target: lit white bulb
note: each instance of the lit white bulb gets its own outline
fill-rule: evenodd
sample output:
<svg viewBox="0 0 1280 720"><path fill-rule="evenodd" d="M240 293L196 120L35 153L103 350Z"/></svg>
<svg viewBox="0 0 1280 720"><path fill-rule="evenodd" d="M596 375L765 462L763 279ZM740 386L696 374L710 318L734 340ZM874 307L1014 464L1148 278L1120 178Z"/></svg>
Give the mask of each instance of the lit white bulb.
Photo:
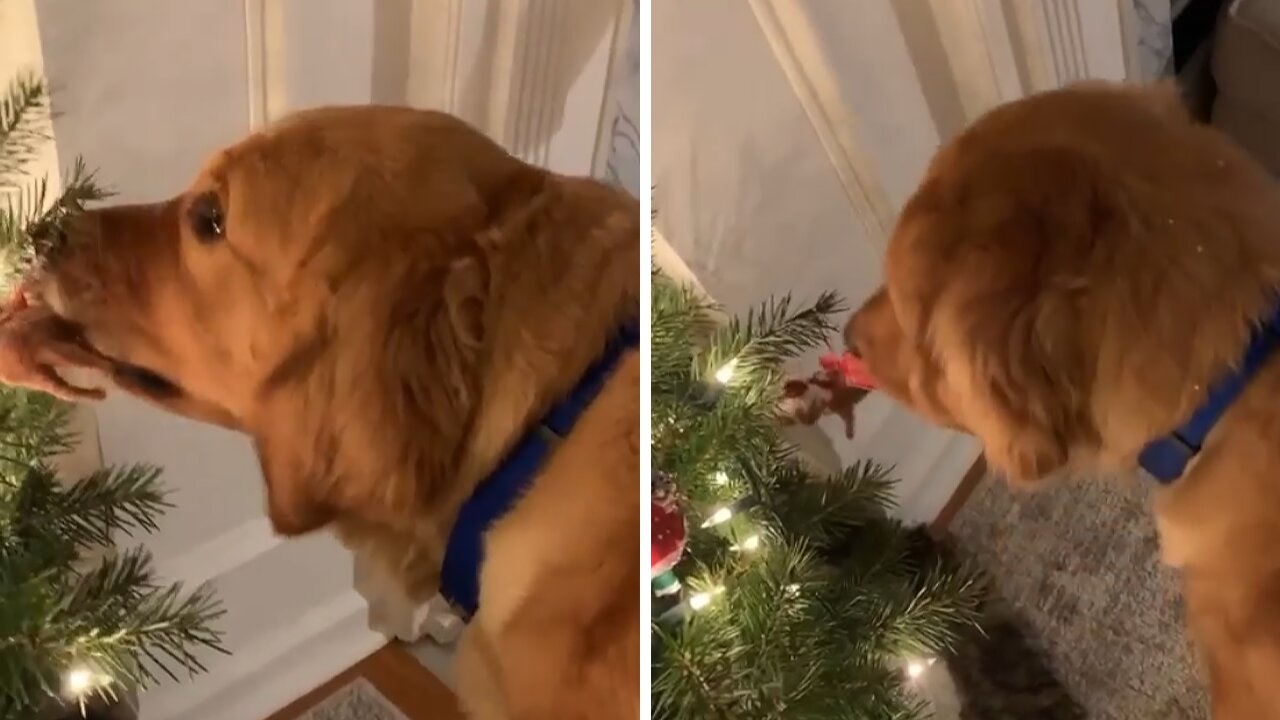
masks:
<svg viewBox="0 0 1280 720"><path fill-rule="evenodd" d="M717 587L710 590L697 593L689 598L689 605L692 610L699 611L709 606L714 598L724 591L724 587Z"/></svg>
<svg viewBox="0 0 1280 720"><path fill-rule="evenodd" d="M728 384L731 380L738 364L738 360L735 358L719 368L715 373L714 378L722 385Z"/></svg>
<svg viewBox="0 0 1280 720"><path fill-rule="evenodd" d="M724 486L729 484L729 478L727 474L723 471L717 471L714 476L714 480L717 485Z"/></svg>
<svg viewBox="0 0 1280 720"><path fill-rule="evenodd" d="M701 527L705 528L721 524L729 520L733 514L732 509L726 506L717 510L705 520Z"/></svg>
<svg viewBox="0 0 1280 720"><path fill-rule="evenodd" d="M785 589L789 597L797 597L799 594L801 588L799 583L787 585Z"/></svg>
<svg viewBox="0 0 1280 720"><path fill-rule="evenodd" d="M64 677L64 685L67 692L74 696L78 696L83 695L93 687L96 679L94 673L89 669L82 667L75 667L68 671Z"/></svg>
<svg viewBox="0 0 1280 720"><path fill-rule="evenodd" d="M909 661L906 667L906 673L909 679L915 680L921 677L929 667L933 666L937 658L930 658L925 660L913 660Z"/></svg>
<svg viewBox="0 0 1280 720"><path fill-rule="evenodd" d="M741 543L732 546L732 549L736 551L744 551L749 552L757 550L761 544L761 539L759 535L753 535L743 540Z"/></svg>

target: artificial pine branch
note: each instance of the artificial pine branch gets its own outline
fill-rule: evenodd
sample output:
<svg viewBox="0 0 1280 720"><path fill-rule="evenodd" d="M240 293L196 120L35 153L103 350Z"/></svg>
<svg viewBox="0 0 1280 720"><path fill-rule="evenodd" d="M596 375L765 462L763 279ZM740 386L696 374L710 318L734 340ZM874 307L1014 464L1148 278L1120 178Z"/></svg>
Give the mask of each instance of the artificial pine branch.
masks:
<svg viewBox="0 0 1280 720"><path fill-rule="evenodd" d="M953 563L923 563L914 553L907 530L890 517L894 488L889 467L859 461L832 478L815 478L780 436L775 415L784 362L824 343L844 305L835 294L823 294L814 305L797 306L788 297L760 304L741 319L728 318L696 292L656 272L653 285L652 414L654 467L677 484L688 529L684 556L675 568L688 599L713 590L705 607L674 622L654 622L654 717L672 720L707 718L915 720L926 716L924 702L912 695L896 665L904 653L936 655L946 650L961 628L973 624L980 588L973 575ZM703 521L725 507L734 509L728 520L705 528ZM732 362L732 380L723 387L713 379L716 370Z"/></svg>
<svg viewBox="0 0 1280 720"><path fill-rule="evenodd" d="M678 390L678 384L688 387L696 371L693 360L693 351L697 344L703 341L715 327L713 317L718 308L699 296L691 286L677 284L655 267L653 271L651 327L651 375L656 383L672 383L654 386L657 393L669 394Z"/></svg>
<svg viewBox="0 0 1280 720"><path fill-rule="evenodd" d="M793 311L793 300L789 294L770 299L749 310L745 318L733 317L717 331L705 356L706 368L713 370L732 360L744 376L768 378L770 372L775 371L786 361L811 348L822 345L835 329L831 318L848 310L844 302L835 292L825 292L811 305ZM776 386L776 379L761 384Z"/></svg>
<svg viewBox="0 0 1280 720"><path fill-rule="evenodd" d="M31 521L46 524L63 537L82 547L109 544L116 533L131 535L138 531L150 533L157 529L156 517L172 505L166 501L159 482L160 469L144 465L103 468L59 491L55 501L38 510Z"/></svg>
<svg viewBox="0 0 1280 720"><path fill-rule="evenodd" d="M36 158L39 147L49 140L48 92L44 81L25 73L15 79L0 100L0 195L4 198L0 211L0 263L11 276L20 276L59 249L68 237L67 221L84 210L88 204L108 198L112 194L99 184L93 172L79 156L63 174L62 192L51 198L48 177L22 178L23 172L27 165Z"/></svg>
<svg viewBox="0 0 1280 720"><path fill-rule="evenodd" d="M149 553L138 547L104 562L96 572L103 578L94 589L97 593L78 596L81 604L68 607L73 613L78 607L90 615L97 615L100 621L92 632L77 638L79 651L88 657L111 662L116 677L129 683L148 684L155 682L159 671L174 680L180 679L173 669L176 665L190 674L207 670L194 651L204 649L225 652L221 646L221 634L210 628L225 613L206 584L187 594L177 585L157 586ZM127 606L113 607L112 598L132 598Z"/></svg>
<svg viewBox="0 0 1280 720"><path fill-rule="evenodd" d="M37 459L64 454L72 449L77 437L70 430L70 405L44 393L32 393L15 387L0 385L0 456L15 457L27 464Z"/></svg>
<svg viewBox="0 0 1280 720"><path fill-rule="evenodd" d="M65 171L62 192L50 201L48 177L33 179L17 193L11 194L4 209L0 214L0 262L20 275L55 253L69 240L68 220L84 211L88 204L109 198L113 194L98 183L95 173L88 169L82 158L77 157L70 168Z"/></svg>
<svg viewBox="0 0 1280 720"><path fill-rule="evenodd" d="M791 483L777 492L771 506L778 525L793 535L807 537L822 547L831 546L847 536L852 529L882 517L893 505L893 480L890 475L890 469L875 462L862 460L854 462L839 473L820 482L804 481Z"/></svg>
<svg viewBox="0 0 1280 720"><path fill-rule="evenodd" d="M23 73L14 79L5 93L0 96L0 190L11 183L12 177L34 158L40 144L48 139L47 118L47 91L43 80L29 73Z"/></svg>
<svg viewBox="0 0 1280 720"><path fill-rule="evenodd" d="M208 651L222 651L221 636L214 624L224 611L205 585L187 593L180 585L160 583L144 547L113 552L117 535L155 532L159 515L167 506L156 469L144 466L108 467L70 484L59 481L52 459L72 449L76 439L69 426L70 406L47 395L0 386L0 720L30 720L61 695L63 673L80 664L111 678L92 690L108 697L118 688L145 686L163 675L178 679L178 670L202 672L201 656ZM58 250L73 230L70 222L91 203L109 197L82 160L77 159L64 174L63 190L55 195L46 179L23 179L22 174L47 137L48 99L44 82L22 75L0 100L0 275L20 275ZM106 558L93 561L100 550Z"/></svg>

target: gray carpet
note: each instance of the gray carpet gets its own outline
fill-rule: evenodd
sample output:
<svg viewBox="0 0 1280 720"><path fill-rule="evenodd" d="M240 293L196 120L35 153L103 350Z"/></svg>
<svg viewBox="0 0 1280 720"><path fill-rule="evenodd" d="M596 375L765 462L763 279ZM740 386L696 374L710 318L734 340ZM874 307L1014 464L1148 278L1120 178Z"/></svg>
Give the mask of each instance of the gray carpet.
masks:
<svg viewBox="0 0 1280 720"><path fill-rule="evenodd" d="M1001 481L989 477L967 502L951 526L958 545L992 575L997 593L1024 618L1065 686L1095 720L1199 720L1208 717L1206 700L1192 653L1183 630L1176 573L1160 564L1156 532L1149 508L1150 485L1137 480L1066 481L1045 490L1013 492Z"/></svg>
<svg viewBox="0 0 1280 720"><path fill-rule="evenodd" d="M409 720L370 683L363 678L357 678L350 683L340 688L299 717L299 720Z"/></svg>

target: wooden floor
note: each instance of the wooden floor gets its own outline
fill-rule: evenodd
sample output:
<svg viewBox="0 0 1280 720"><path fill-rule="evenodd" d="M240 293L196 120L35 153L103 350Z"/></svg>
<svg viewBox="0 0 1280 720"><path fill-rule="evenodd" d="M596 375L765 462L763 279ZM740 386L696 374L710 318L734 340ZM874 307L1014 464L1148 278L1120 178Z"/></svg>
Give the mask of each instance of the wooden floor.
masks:
<svg viewBox="0 0 1280 720"><path fill-rule="evenodd" d="M454 695L397 641L385 646L319 687L272 715L265 720L295 720L318 703L358 677L363 677L374 686L403 713L411 720L464 720Z"/></svg>

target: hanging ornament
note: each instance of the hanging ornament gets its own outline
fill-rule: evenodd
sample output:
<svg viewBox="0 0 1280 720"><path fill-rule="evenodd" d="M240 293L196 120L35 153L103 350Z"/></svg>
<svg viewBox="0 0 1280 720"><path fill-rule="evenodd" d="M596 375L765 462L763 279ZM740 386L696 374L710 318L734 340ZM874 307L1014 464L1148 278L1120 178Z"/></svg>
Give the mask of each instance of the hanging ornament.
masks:
<svg viewBox="0 0 1280 720"><path fill-rule="evenodd" d="M651 492L651 570L654 592L659 598L680 592L681 584L673 571L683 553L687 538L687 528L679 504L675 484L663 473L655 472Z"/></svg>
<svg viewBox="0 0 1280 720"><path fill-rule="evenodd" d="M830 414L840 417L844 423L846 438L853 439L855 431L855 407L876 385L861 358L846 352L840 355L829 353L820 358L820 369L807 379L795 378L788 380L783 386L783 396L778 405L778 411L781 422L785 425L813 425L823 416Z"/></svg>

